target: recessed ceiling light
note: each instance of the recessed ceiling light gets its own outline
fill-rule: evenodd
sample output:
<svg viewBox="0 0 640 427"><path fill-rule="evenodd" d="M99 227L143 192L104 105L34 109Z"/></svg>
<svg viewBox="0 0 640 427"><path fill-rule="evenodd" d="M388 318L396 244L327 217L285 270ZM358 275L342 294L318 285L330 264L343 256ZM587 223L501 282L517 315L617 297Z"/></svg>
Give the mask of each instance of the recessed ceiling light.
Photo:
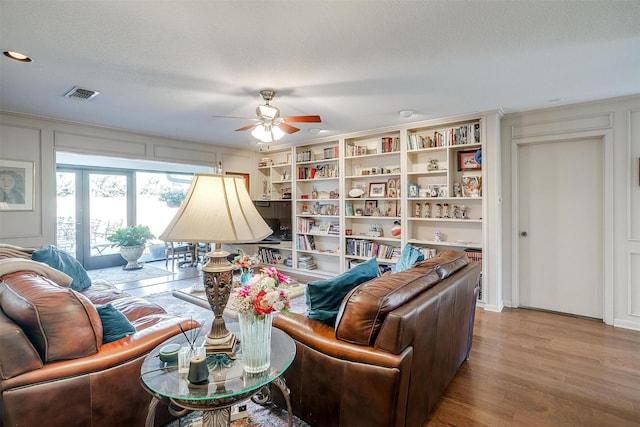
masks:
<svg viewBox="0 0 640 427"><path fill-rule="evenodd" d="M413 116L414 112L413 110L403 110L399 111L400 118L409 118Z"/></svg>
<svg viewBox="0 0 640 427"><path fill-rule="evenodd" d="M308 131L309 133L314 134L318 134L321 130L322 129L316 128L309 128Z"/></svg>
<svg viewBox="0 0 640 427"><path fill-rule="evenodd" d="M12 51L4 51L3 54L7 57L14 60L22 62L32 62L32 59L28 56L24 54L18 52Z"/></svg>

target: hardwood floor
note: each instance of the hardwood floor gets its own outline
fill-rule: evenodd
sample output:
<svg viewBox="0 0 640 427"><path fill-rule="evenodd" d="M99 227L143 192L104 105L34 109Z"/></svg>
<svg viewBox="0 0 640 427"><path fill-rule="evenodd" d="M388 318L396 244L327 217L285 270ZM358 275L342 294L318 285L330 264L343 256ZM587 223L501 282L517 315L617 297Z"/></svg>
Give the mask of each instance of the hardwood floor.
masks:
<svg viewBox="0 0 640 427"><path fill-rule="evenodd" d="M477 311L470 360L464 364L450 385L435 412L426 426L640 426L640 332L611 327L598 321L524 309L506 309L500 313Z"/></svg>

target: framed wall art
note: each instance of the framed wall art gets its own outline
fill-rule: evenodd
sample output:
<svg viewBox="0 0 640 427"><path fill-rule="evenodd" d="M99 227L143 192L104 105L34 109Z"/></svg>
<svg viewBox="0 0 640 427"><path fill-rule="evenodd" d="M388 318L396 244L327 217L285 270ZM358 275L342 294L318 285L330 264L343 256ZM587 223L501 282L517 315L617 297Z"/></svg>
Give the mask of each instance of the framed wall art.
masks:
<svg viewBox="0 0 640 427"><path fill-rule="evenodd" d="M34 162L4 159L0 159L0 210L11 211L32 211L34 202Z"/></svg>
<svg viewBox="0 0 640 427"><path fill-rule="evenodd" d="M469 150L465 151L458 151L458 171L476 170L480 170L481 166L476 160L476 152L479 150Z"/></svg>

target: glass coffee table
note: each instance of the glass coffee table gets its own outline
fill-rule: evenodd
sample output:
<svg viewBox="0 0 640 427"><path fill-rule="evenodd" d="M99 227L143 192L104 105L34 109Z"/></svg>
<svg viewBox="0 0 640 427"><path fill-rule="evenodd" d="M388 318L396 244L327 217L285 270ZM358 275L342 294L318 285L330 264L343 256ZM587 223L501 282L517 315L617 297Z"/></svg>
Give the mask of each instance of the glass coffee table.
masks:
<svg viewBox="0 0 640 427"><path fill-rule="evenodd" d="M236 359L232 360L225 355L208 355L209 383L204 385L191 385L187 379L187 373L179 373L177 362L162 362L159 357L160 349L169 344L175 343L187 345L187 338L181 334L166 341L157 347L146 356L141 368L141 384L153 397L149 409L145 426L153 427L156 408L159 403L167 404L171 413L176 416L182 416L192 411L203 411L203 425L211 427L216 426L229 425L231 420L231 407L261 392L268 394L268 390L262 390L272 384L282 392L286 402L289 416L289 426L292 426L292 417L289 390L281 376L294 360L296 352L294 340L279 329L272 328L271 367L264 372L256 374L246 373L243 369L241 343L236 351ZM226 327L239 337L238 323L230 322ZM263 399L257 399L256 403L264 403ZM202 344L203 336L197 344Z"/></svg>

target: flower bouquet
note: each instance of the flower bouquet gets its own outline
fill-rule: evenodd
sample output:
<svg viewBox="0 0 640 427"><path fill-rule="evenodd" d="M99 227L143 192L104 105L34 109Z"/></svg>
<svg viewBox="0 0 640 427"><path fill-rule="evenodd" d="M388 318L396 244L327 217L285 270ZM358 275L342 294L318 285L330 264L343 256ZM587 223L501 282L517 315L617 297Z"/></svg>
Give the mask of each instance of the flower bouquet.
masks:
<svg viewBox="0 0 640 427"><path fill-rule="evenodd" d="M290 306L290 301L283 288L291 279L287 276L280 274L273 266L260 269L261 274L254 276L248 285L244 285L234 289L229 302L230 308L237 310L240 328L243 369L251 374L265 371L270 368L271 339L271 330L273 318L273 313L278 311L288 313Z"/></svg>
<svg viewBox="0 0 640 427"><path fill-rule="evenodd" d="M283 288L287 284L291 282L291 278L279 272L273 267L265 267L260 270L260 274L253 277L248 285L244 285L234 289L229 306L234 310L241 314L258 316L259 317L277 311L287 313L290 307L290 301Z"/></svg>

